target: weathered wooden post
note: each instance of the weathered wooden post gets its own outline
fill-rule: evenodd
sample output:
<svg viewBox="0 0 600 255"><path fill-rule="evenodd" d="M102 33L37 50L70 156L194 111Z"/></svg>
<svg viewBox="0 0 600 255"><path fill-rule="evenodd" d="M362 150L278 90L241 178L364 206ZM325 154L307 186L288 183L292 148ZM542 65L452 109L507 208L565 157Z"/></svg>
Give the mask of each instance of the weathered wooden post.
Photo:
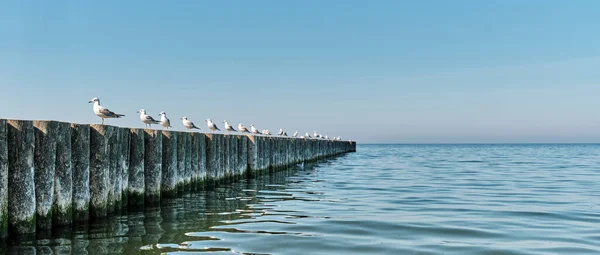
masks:
<svg viewBox="0 0 600 255"><path fill-rule="evenodd" d="M130 147L131 139L131 130L128 128L124 128L120 130L120 134L121 145L120 147L121 151L119 154L120 169L119 171L121 175L121 206L124 208L128 207L129 201L128 202L129 192L129 181L130 165L131 145Z"/></svg>
<svg viewBox="0 0 600 255"><path fill-rule="evenodd" d="M113 188L109 186L110 154L110 146L109 144L110 138L113 134L114 127L96 124L92 124L90 132L90 216L96 218L106 217L108 211L109 201L109 192Z"/></svg>
<svg viewBox="0 0 600 255"><path fill-rule="evenodd" d="M218 152L217 139L214 134L206 134L206 156L207 178L205 181L205 183L210 186L214 186L218 177Z"/></svg>
<svg viewBox="0 0 600 255"><path fill-rule="evenodd" d="M198 187L202 189L207 179L207 158L206 135L201 133L196 133L196 141L198 144L198 149L199 155L198 153L199 169L199 180L200 182Z"/></svg>
<svg viewBox="0 0 600 255"><path fill-rule="evenodd" d="M11 211L8 213L9 233L34 233L36 230L36 204L34 175L35 133L32 121L14 120L8 120L8 129L8 181L9 185L8 194L8 207Z"/></svg>
<svg viewBox="0 0 600 255"><path fill-rule="evenodd" d="M145 160L144 164L145 168L144 172L145 180L145 200L147 204L155 204L160 202L161 190L162 168L162 133L157 130L147 130L145 130Z"/></svg>
<svg viewBox="0 0 600 255"><path fill-rule="evenodd" d="M193 191L198 190L198 188L200 181L200 165L199 156L201 147L200 146L198 137L201 136L197 133L192 133L191 136L191 152L190 159L191 169L190 167L191 175L191 190Z"/></svg>
<svg viewBox="0 0 600 255"><path fill-rule="evenodd" d="M53 121L34 121L33 124L35 128L35 154L34 158L35 170L35 186L36 208L36 224L38 229L50 229L52 226L52 208L54 196L54 187L56 160L56 135L57 123Z"/></svg>
<svg viewBox="0 0 600 255"><path fill-rule="evenodd" d="M86 221L89 219L90 199L90 126L81 124L71 124L71 160L73 176L73 209L74 219L77 221Z"/></svg>
<svg viewBox="0 0 600 255"><path fill-rule="evenodd" d="M7 138L8 134L7 128L7 124L6 120L0 119L0 238L8 237L8 142Z"/></svg>
<svg viewBox="0 0 600 255"><path fill-rule="evenodd" d="M161 192L163 196L168 197L173 197L177 195L178 187L179 174L178 167L178 132L166 131L162 131L163 140L162 143L162 173Z"/></svg>
<svg viewBox="0 0 600 255"><path fill-rule="evenodd" d="M130 129L130 148L129 175L128 182L129 180L128 198L130 207L135 208L144 204L145 192L145 178L144 174L145 164L145 132L141 129Z"/></svg>
<svg viewBox="0 0 600 255"><path fill-rule="evenodd" d="M72 147L71 140L72 134L70 124L62 122L57 122L56 139L56 159L54 185L54 199L52 215L53 215L53 226L62 226L71 224L73 220L73 188Z"/></svg>
<svg viewBox="0 0 600 255"><path fill-rule="evenodd" d="M248 172L248 176L254 176L256 171L258 167L258 144L257 137L253 135L247 135L247 158Z"/></svg>

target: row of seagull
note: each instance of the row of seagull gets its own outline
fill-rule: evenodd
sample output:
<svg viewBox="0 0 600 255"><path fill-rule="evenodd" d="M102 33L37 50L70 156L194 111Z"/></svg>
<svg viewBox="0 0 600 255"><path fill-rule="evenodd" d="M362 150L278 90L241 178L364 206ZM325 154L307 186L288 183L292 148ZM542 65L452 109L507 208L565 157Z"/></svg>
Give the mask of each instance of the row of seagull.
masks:
<svg viewBox="0 0 600 255"><path fill-rule="evenodd" d="M139 113L140 119L145 125L147 128L151 128L151 124L158 124L167 129L172 127L169 119L165 111L159 112L160 120L155 119L147 113L143 108L136 112ZM95 114L102 119L102 124L104 124L104 119L111 118L120 118L126 115L122 114L118 114L100 105L100 100L96 97L89 101L89 103L93 103L93 109ZM237 131L227 120L223 120L224 125L226 132L236 132L267 135L272 135L268 129L258 130L252 123L249 129L241 123L238 124ZM312 136L308 133L307 133L299 138L335 140L341 140L340 136L330 138L329 136L319 134L315 131ZM183 126L189 131L195 129L202 130L194 124L194 123L185 116L181 118ZM217 131L221 131L213 121L210 118L205 120L207 126L211 132ZM277 135L288 137L287 133L280 129ZM291 137L298 138L298 130Z"/></svg>

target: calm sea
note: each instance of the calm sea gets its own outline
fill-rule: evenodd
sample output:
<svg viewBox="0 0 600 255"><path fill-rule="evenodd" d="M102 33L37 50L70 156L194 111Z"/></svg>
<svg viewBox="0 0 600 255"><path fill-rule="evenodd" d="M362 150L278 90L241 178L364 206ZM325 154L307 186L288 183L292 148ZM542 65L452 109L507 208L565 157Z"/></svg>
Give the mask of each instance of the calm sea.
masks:
<svg viewBox="0 0 600 255"><path fill-rule="evenodd" d="M288 170L165 201L162 208L147 208L142 212L133 212L69 230L55 230L48 236L40 236L35 240L13 240L5 246L10 253L61 254L65 253L82 254L120 253L129 254L420 254L600 254L600 145L359 145L357 152L334 159Z"/></svg>

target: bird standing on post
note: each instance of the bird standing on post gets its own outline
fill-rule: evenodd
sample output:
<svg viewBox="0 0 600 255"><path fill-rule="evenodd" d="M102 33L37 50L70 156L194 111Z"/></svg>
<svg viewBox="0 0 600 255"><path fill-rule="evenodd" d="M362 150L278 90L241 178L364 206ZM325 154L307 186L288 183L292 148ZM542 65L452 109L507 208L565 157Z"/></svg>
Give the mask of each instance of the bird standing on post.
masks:
<svg viewBox="0 0 600 255"><path fill-rule="evenodd" d="M227 120L225 120L223 121L226 131L231 132L237 132L237 130L236 130L229 124Z"/></svg>
<svg viewBox="0 0 600 255"><path fill-rule="evenodd" d="M102 119L102 126L104 123L104 119L107 118L119 118L126 115L115 113L104 107L100 105L100 100L96 97L89 101L89 103L94 103L93 108L94 113L99 117Z"/></svg>
<svg viewBox="0 0 600 255"><path fill-rule="evenodd" d="M164 128L171 128L170 121L166 116L166 112L162 111L159 114L160 117L161 115L160 123L163 127Z"/></svg>
<svg viewBox="0 0 600 255"><path fill-rule="evenodd" d="M136 112L140 114L140 118L143 123L144 123L146 128L151 128L152 123L153 124L157 124L160 122L156 120L151 116L146 114L146 110L142 109Z"/></svg>
<svg viewBox="0 0 600 255"><path fill-rule="evenodd" d="M197 129L200 130L195 124L186 117L185 116L181 118L182 120L182 122L185 128L189 131L193 129Z"/></svg>
<svg viewBox="0 0 600 255"><path fill-rule="evenodd" d="M250 124L252 134L260 134L259 130L257 128L256 129L252 123L251 126Z"/></svg>
<svg viewBox="0 0 600 255"><path fill-rule="evenodd" d="M294 131L296 132L291 136L295 138L296 138L298 134L298 131Z"/></svg>
<svg viewBox="0 0 600 255"><path fill-rule="evenodd" d="M206 119L205 123L206 121L208 128L212 131L210 132L214 132L216 130L220 131L220 129L215 125L217 124L214 124L210 118L208 119Z"/></svg>
<svg viewBox="0 0 600 255"><path fill-rule="evenodd" d="M250 131L243 125L241 124L243 123L239 123L238 126L239 131L243 133L250 133Z"/></svg>

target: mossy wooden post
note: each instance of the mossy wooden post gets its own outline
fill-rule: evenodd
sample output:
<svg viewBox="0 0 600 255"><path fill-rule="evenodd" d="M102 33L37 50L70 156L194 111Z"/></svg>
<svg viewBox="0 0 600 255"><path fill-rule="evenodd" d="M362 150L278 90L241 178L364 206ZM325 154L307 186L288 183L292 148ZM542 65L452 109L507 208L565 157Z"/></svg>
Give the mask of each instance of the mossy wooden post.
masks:
<svg viewBox="0 0 600 255"><path fill-rule="evenodd" d="M145 200L147 204L156 204L160 201L162 173L162 133L157 130L149 130L145 130L145 162L144 164L145 168L144 172L145 178Z"/></svg>
<svg viewBox="0 0 600 255"><path fill-rule="evenodd" d="M54 185L54 202L52 214L53 216L53 220L52 224L55 226L61 226L70 225L73 220L73 184L72 151L71 136L72 138L71 128L69 123L59 122L57 123L56 140L56 159Z"/></svg>
<svg viewBox="0 0 600 255"><path fill-rule="evenodd" d="M131 145L130 147L131 139L131 130L128 128L122 128L120 131L120 139L121 143L119 157L119 165L120 169L119 171L121 175L121 204L122 208L128 207L129 201L128 202L129 192L129 183L130 161L130 154Z"/></svg>
<svg viewBox="0 0 600 255"><path fill-rule="evenodd" d="M178 136L179 132L166 131L162 131L163 140L162 143L162 171L161 192L163 196L168 197L173 197L177 195L178 181Z"/></svg>
<svg viewBox="0 0 600 255"><path fill-rule="evenodd" d="M185 137L183 145L184 145L184 155L185 155L183 164L184 174L184 190L191 190L192 170L192 137L191 133L185 133Z"/></svg>
<svg viewBox="0 0 600 255"><path fill-rule="evenodd" d="M129 207L136 208L141 206L144 204L145 190L145 178L144 174L145 164L145 132L141 129L130 129L130 143L129 170L128 187L129 195L128 193Z"/></svg>
<svg viewBox="0 0 600 255"><path fill-rule="evenodd" d="M206 140L206 134L196 133L196 143L197 141L199 147L198 151L199 151L198 157L199 165L199 176L200 180L199 188L203 188L204 184L207 179L207 158L206 151L207 153Z"/></svg>
<svg viewBox="0 0 600 255"><path fill-rule="evenodd" d="M220 134L216 134L216 139L218 142L217 147L218 145L218 151L217 155L218 159L218 179L219 183L225 183L226 181L226 168L225 164L226 156L225 158L226 153L225 146L225 142L224 135Z"/></svg>
<svg viewBox="0 0 600 255"><path fill-rule="evenodd" d="M73 178L73 216L75 221L86 221L89 219L90 193L90 129L89 125L77 124L71 124L71 159Z"/></svg>
<svg viewBox="0 0 600 255"><path fill-rule="evenodd" d="M221 145L221 151L220 153L222 157L223 171L223 177L222 181L225 183L229 182L230 178L232 177L231 174L229 166L229 139L229 135L222 135L222 139L223 141Z"/></svg>
<svg viewBox="0 0 600 255"><path fill-rule="evenodd" d="M218 161L217 153L218 155L216 136L213 134L206 134L206 161L207 177L205 180L205 184L209 186L214 186L217 178L217 159Z"/></svg>
<svg viewBox="0 0 600 255"><path fill-rule="evenodd" d="M191 151L191 142L192 134L188 132L181 132L177 141L177 169L179 173L179 177L177 180L177 186L180 191L189 190L189 186L191 179L191 167L190 163Z"/></svg>
<svg viewBox="0 0 600 255"><path fill-rule="evenodd" d="M8 165L8 208L10 208L8 215L8 225L9 233L13 233L17 234L24 233L34 233L36 230L36 203L34 178L35 174L34 162L35 146L35 133L32 121L14 120L9 120L7 125L8 157L9 162Z"/></svg>
<svg viewBox="0 0 600 255"><path fill-rule="evenodd" d="M247 176L248 166L248 136L242 135L238 137L239 142L238 143L238 165L239 171L243 178Z"/></svg>
<svg viewBox="0 0 600 255"><path fill-rule="evenodd" d="M0 238L8 237L8 143L7 138L8 134L7 127L7 121L0 118Z"/></svg>
<svg viewBox="0 0 600 255"><path fill-rule="evenodd" d="M111 214L116 212L120 214L120 210L121 196L120 194L121 190L121 185L122 177L120 171L120 164L121 140L120 133L122 128L116 127L112 127L112 134L109 139L109 168L108 175L109 173L108 183L109 187L107 213Z"/></svg>
<svg viewBox="0 0 600 255"><path fill-rule="evenodd" d="M94 218L99 218L106 217L108 211L109 201L109 193L113 188L109 186L110 154L110 138L113 134L114 127L96 124L92 124L90 127L90 205L90 216Z"/></svg>
<svg viewBox="0 0 600 255"><path fill-rule="evenodd" d="M199 138L197 138L201 135L197 133L192 133L191 136L191 156L190 160L191 168L191 190L196 191L194 190L198 190L198 188L200 181L200 170L199 172L200 164L199 157L201 146L200 148Z"/></svg>
<svg viewBox="0 0 600 255"><path fill-rule="evenodd" d="M35 186L36 208L36 219L37 229L50 229L52 226L52 208L54 196L54 187L56 160L56 133L57 123L53 121L34 121L33 124L35 128L35 154L34 158L35 170Z"/></svg>
<svg viewBox="0 0 600 255"><path fill-rule="evenodd" d="M256 136L252 135L247 135L247 158L248 172L248 176L254 176L254 172L255 172L258 166L258 158L257 141Z"/></svg>

